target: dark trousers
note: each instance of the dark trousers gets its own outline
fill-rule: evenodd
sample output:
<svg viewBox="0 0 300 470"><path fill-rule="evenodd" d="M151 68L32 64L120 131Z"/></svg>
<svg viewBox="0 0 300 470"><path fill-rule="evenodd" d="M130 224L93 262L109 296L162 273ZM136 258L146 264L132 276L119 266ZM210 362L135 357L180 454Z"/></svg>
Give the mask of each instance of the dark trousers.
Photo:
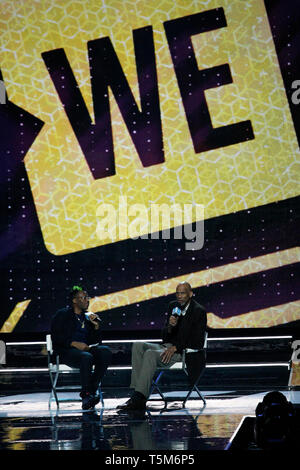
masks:
<svg viewBox="0 0 300 470"><path fill-rule="evenodd" d="M72 367L79 368L80 370L80 376L82 392L86 392L95 393L98 389L100 383L111 361L111 350L105 346L95 346L89 351L81 351L73 347L72 347L62 354L60 354L60 362ZM95 367L93 371L93 366Z"/></svg>

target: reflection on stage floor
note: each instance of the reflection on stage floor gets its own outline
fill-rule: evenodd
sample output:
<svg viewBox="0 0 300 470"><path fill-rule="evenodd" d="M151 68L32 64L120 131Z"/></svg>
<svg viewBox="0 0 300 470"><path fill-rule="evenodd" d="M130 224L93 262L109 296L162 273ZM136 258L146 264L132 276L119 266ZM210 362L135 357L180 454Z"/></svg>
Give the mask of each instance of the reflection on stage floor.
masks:
<svg viewBox="0 0 300 470"><path fill-rule="evenodd" d="M59 410L48 410L48 394L44 393L39 394L15 395L0 398L0 450L104 450L108 451L137 450L156 450L186 451L209 450L224 450L244 416L254 416L256 406L266 393L252 393L247 395L237 396L232 392L206 392L206 406L199 400L188 401L186 408L182 409L179 402L171 401L165 411L162 402L148 402L149 406L146 412L126 413L117 411L116 406L124 402L125 398L105 399L105 407L97 406L94 411L82 411L78 402L62 404ZM300 391L282 392L295 404L300 403Z"/></svg>

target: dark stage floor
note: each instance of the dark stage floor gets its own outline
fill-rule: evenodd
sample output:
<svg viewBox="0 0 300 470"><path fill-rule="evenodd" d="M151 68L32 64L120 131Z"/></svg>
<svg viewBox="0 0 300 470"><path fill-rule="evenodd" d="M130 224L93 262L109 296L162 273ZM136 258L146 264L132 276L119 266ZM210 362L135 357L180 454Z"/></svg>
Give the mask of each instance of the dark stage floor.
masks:
<svg viewBox="0 0 300 470"><path fill-rule="evenodd" d="M116 406L126 401L126 397L114 398L106 398L107 391L104 397L104 408L99 404L94 411L81 411L81 402L72 402L62 403L58 411L53 403L52 410L48 409L48 393L32 393L0 397L0 450L103 450L116 452L125 450L164 451L182 452L225 450L245 416L254 416L256 407L267 392L244 394L238 394L233 391L204 392L206 400L206 406L198 399L188 401L185 409L180 408L180 402L173 400L168 405L168 410L163 410L163 402L156 401L150 402L146 413L130 414L117 412ZM298 406L300 402L300 391L283 391L289 401Z"/></svg>

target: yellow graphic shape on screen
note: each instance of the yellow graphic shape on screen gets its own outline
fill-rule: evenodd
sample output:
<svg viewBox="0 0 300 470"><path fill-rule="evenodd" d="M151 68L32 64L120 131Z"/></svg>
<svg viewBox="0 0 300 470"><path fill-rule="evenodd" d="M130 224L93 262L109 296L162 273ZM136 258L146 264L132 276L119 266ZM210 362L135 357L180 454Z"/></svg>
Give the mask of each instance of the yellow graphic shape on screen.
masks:
<svg viewBox="0 0 300 470"><path fill-rule="evenodd" d="M194 290L199 287L206 286L232 279L296 263L300 261L300 248L296 247L291 249L280 251L273 253L232 263L225 266L221 266L171 278L151 284L144 285L98 297L91 298L89 309L95 312L103 312L103 316L108 316L108 319L113 319L114 314L110 312L116 308L141 302L175 293L177 284L184 281L189 282ZM212 328L247 328L268 327L299 320L300 316L299 312L300 305L300 301L294 301L238 315L224 318L221 318L212 312L208 312L207 317L208 326ZM197 299L201 304L201 299Z"/></svg>
<svg viewBox="0 0 300 470"><path fill-rule="evenodd" d="M175 293L177 285L181 282L189 282L193 289L218 283L231 279L235 279L252 274L289 265L295 263L300 262L300 247L290 249L231 263L224 266L220 266L170 278L157 282L130 288L123 291L119 291L101 296L92 298L90 302L90 307L91 311L109 311L112 309L168 295ZM299 319L299 311L292 312L297 315L293 320ZM219 322L225 322L221 318ZM265 320L261 318L262 323ZM233 318L240 318L239 316Z"/></svg>
<svg viewBox="0 0 300 470"><path fill-rule="evenodd" d="M55 255L67 254L110 243L97 237L97 208L102 204L112 204L117 210L121 196L126 197L128 205L143 204L149 209L151 203L162 204L203 204L206 219L298 195L299 151L273 41L263 0L240 1L236 0L187 1L111 0L107 1L45 0L34 2L11 0L0 4L0 18L2 47L1 68L9 99L46 123L24 159L46 247ZM94 121L87 47L87 41L109 36L136 100L140 104L132 34L132 30L150 25L153 27L165 156L165 163L144 168L141 163L115 100L110 91L110 102L116 170L115 176L94 180L40 53L59 48L64 49L91 117ZM213 126L217 127L250 120L256 139L197 154L194 150L163 25L163 22L222 7L228 26L191 37L199 70L229 63L233 83L205 91ZM176 225L176 220L170 220L171 227ZM121 234L116 240L127 238ZM160 225L156 229L167 228Z"/></svg>
<svg viewBox="0 0 300 470"><path fill-rule="evenodd" d="M290 249L240 261L229 264L167 279L151 284L143 285L97 297L90 298L89 310L95 312L103 312L107 322L114 317L113 309L134 304L152 299L170 295L175 293L178 283L185 281L189 282L193 289L252 274L300 262L300 247ZM300 316L300 301L290 302L230 317L222 318L209 311L207 315L207 323L210 328L247 328L268 327L299 320ZM31 301L27 300L17 304L13 311L0 330L0 332L12 332Z"/></svg>
<svg viewBox="0 0 300 470"><path fill-rule="evenodd" d="M0 330L0 333L8 333L12 332L20 319L27 308L31 301L31 299L20 302L18 303L17 303L10 315L3 325Z"/></svg>

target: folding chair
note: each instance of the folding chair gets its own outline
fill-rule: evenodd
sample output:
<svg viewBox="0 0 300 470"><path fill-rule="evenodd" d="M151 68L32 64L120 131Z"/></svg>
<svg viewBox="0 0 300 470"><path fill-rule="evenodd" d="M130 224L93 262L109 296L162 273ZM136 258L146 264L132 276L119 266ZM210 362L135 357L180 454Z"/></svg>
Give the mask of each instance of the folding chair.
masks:
<svg viewBox="0 0 300 470"><path fill-rule="evenodd" d="M158 368L158 373L156 377L152 382L152 386L151 390L150 395L156 390L162 399L165 403L164 409L167 407L167 397L163 393L158 385L161 378L166 371L178 370L182 370L188 376L190 384L188 392L183 400L182 407L184 408L187 401L190 398L193 391L197 392L198 396L203 402L204 406L206 404L206 400L201 393L198 387L199 382L202 375L205 369L206 358L207 338L208 335L206 331L203 349L191 352L187 349L184 350L182 356L182 360L173 364L170 368ZM149 398L150 402L153 399Z"/></svg>
<svg viewBox="0 0 300 470"><path fill-rule="evenodd" d="M46 337L47 350L48 362L48 369L50 378L51 386L51 392L49 397L48 406L50 410L52 401L55 401L58 409L59 409L59 402L72 402L81 401L81 397L75 398L63 398L58 396L58 392L65 391L80 391L81 387L78 385L69 386L71 385L57 386L57 383L60 375L63 374L79 373L81 371L77 368L73 368L64 364L60 364L59 355L54 355L51 336L49 333ZM104 406L103 396L100 383L99 387L99 391L100 399L102 406Z"/></svg>

